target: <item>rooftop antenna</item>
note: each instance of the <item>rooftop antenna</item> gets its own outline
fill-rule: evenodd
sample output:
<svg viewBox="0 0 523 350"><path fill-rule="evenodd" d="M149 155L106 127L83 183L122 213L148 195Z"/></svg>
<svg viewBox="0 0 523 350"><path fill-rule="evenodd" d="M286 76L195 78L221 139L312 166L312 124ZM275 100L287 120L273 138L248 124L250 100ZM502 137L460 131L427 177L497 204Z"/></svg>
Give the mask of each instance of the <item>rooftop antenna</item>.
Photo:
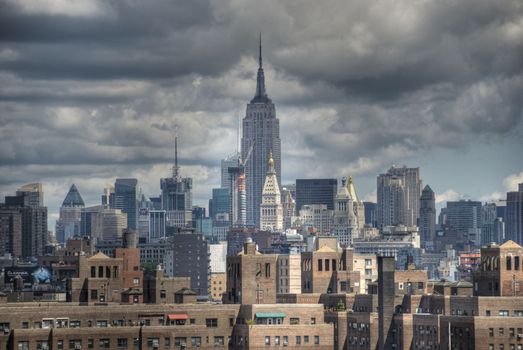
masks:
<svg viewBox="0 0 523 350"><path fill-rule="evenodd" d="M173 178L178 178L179 176L178 156L177 144L178 132L178 125L175 125L175 136L174 140L175 154L175 158L174 165L172 171L173 175L172 173Z"/></svg>
<svg viewBox="0 0 523 350"><path fill-rule="evenodd" d="M261 31L259 34L259 67L262 68L262 40Z"/></svg>

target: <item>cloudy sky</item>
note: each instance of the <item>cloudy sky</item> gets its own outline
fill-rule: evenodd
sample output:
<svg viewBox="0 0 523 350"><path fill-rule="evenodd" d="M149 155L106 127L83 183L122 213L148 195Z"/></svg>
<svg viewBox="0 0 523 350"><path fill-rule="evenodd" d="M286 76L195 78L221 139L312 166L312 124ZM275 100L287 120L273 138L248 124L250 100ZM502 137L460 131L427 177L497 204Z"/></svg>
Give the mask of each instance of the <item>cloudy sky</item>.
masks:
<svg viewBox="0 0 523 350"><path fill-rule="evenodd" d="M206 205L212 188L219 186L219 161L236 150L237 118L244 115L246 104L254 94L258 32L263 32L264 62L268 92L276 105L281 125L283 183L293 182L295 178L353 176L360 196L369 199L375 198L376 175L393 165L420 166L424 184L428 183L438 195L438 201L462 198L487 200L501 198L523 180L523 4L520 0L358 1L202 1L0 0L0 195L12 194L23 183L42 181L53 230L59 206L72 182L77 185L87 204L98 204L103 187L120 177L137 177L144 193L153 197L159 193L159 179L170 174L174 127L178 125L182 174L195 178L195 204Z"/></svg>

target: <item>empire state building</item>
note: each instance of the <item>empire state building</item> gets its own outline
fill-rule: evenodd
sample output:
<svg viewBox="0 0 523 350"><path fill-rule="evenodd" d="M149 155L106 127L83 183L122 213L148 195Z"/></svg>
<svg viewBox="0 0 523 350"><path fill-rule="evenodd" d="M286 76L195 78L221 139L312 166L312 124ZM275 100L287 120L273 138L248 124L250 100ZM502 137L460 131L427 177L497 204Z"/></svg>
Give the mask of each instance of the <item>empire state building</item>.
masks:
<svg viewBox="0 0 523 350"><path fill-rule="evenodd" d="M262 63L262 55L261 36L260 34L259 53L259 66L257 74L257 79L256 92L254 97L247 106L246 111L246 115L243 120L243 131L241 144L242 158L245 160L252 146L252 152L246 163L245 168L247 204L247 225L252 226L259 227L260 223L260 205L262 201L262 193L265 177L268 171L269 157L271 151L274 164L274 168L279 185L281 188L281 143L279 127L279 121L276 117L276 111L275 106L266 93L264 74Z"/></svg>

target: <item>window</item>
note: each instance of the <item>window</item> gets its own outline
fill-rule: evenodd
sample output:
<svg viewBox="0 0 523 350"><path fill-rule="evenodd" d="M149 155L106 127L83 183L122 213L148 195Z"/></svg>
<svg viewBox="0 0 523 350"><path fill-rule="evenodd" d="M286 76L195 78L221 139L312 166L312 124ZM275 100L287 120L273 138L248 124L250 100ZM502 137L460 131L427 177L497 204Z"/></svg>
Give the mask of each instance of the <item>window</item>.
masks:
<svg viewBox="0 0 523 350"><path fill-rule="evenodd" d="M314 343L315 345L319 345L320 343L320 337L316 335L315 337L314 335Z"/></svg>
<svg viewBox="0 0 523 350"><path fill-rule="evenodd" d="M29 323L27 322L22 322L21 328L24 329L28 329L29 327Z"/></svg>
<svg viewBox="0 0 523 350"><path fill-rule="evenodd" d="M120 348L127 348L128 346L128 339L126 338L118 338L117 341L117 347Z"/></svg>
<svg viewBox="0 0 523 350"><path fill-rule="evenodd" d="M103 273L104 271L103 266L99 266L98 269L98 278L103 278L104 273Z"/></svg>
<svg viewBox="0 0 523 350"><path fill-rule="evenodd" d="M214 339L214 346L217 347L223 347L224 345L224 337L222 336L215 336Z"/></svg>
<svg viewBox="0 0 523 350"><path fill-rule="evenodd" d="M49 345L48 341L37 341L36 349L39 350L47 350L49 349Z"/></svg>
<svg viewBox="0 0 523 350"><path fill-rule="evenodd" d="M499 328L499 335L504 335L504 328Z"/></svg>
<svg viewBox="0 0 523 350"><path fill-rule="evenodd" d="M345 281L341 281L340 284L340 291L347 291L347 282Z"/></svg>
<svg viewBox="0 0 523 350"><path fill-rule="evenodd" d="M200 347L201 345L201 337L191 337L191 345L194 347Z"/></svg>
<svg viewBox="0 0 523 350"><path fill-rule="evenodd" d="M365 267L369 267L372 266L372 259L365 259Z"/></svg>
<svg viewBox="0 0 523 350"><path fill-rule="evenodd" d="M140 283L140 279L135 277L134 279L133 277L133 284L135 285L139 285Z"/></svg>
<svg viewBox="0 0 523 350"><path fill-rule="evenodd" d="M270 277L270 263L266 263L265 266L265 275L266 277Z"/></svg>
<svg viewBox="0 0 523 350"><path fill-rule="evenodd" d="M280 344L280 336L275 336L275 346L279 346Z"/></svg>
<svg viewBox="0 0 523 350"><path fill-rule="evenodd" d="M330 269L329 259L325 259L325 271L329 271Z"/></svg>
<svg viewBox="0 0 523 350"><path fill-rule="evenodd" d="M336 265L336 260L334 259L332 259L332 270L335 271L336 271L336 267L337 263Z"/></svg>
<svg viewBox="0 0 523 350"><path fill-rule="evenodd" d="M398 288L399 290L403 290L404 286L403 283L398 283Z"/></svg>
<svg viewBox="0 0 523 350"><path fill-rule="evenodd" d="M506 270L509 271L511 270L512 266L511 260L511 256L507 256L506 259Z"/></svg>
<svg viewBox="0 0 523 350"><path fill-rule="evenodd" d="M234 318L229 318L229 326L232 327L234 326Z"/></svg>
<svg viewBox="0 0 523 350"><path fill-rule="evenodd" d="M489 328L489 336L492 337L494 336L494 329L493 328Z"/></svg>
<svg viewBox="0 0 523 350"><path fill-rule="evenodd" d="M271 343L270 339L270 336L265 336L265 345L269 345L269 347Z"/></svg>
<svg viewBox="0 0 523 350"><path fill-rule="evenodd" d="M289 341L288 340L288 336L283 336L283 344L284 346L288 346Z"/></svg>
<svg viewBox="0 0 523 350"><path fill-rule="evenodd" d="M301 336L296 336L296 345L301 345Z"/></svg>
<svg viewBox="0 0 523 350"><path fill-rule="evenodd" d="M312 325L316 324L316 318L314 317L312 317L310 321L310 322Z"/></svg>
<svg viewBox="0 0 523 350"><path fill-rule="evenodd" d="M147 338L147 347L152 348L159 348L159 338L153 337L155 338Z"/></svg>
<svg viewBox="0 0 523 350"><path fill-rule="evenodd" d="M519 270L520 266L520 258L521 257L517 256L515 257L514 258L514 270Z"/></svg>
<svg viewBox="0 0 523 350"><path fill-rule="evenodd" d="M77 340L69 340L69 349L73 349L71 350L77 349L81 349L81 340L75 339Z"/></svg>
<svg viewBox="0 0 523 350"><path fill-rule="evenodd" d="M164 337L164 348L169 348L170 346L170 338L168 337Z"/></svg>
<svg viewBox="0 0 523 350"><path fill-rule="evenodd" d="M490 310L486 310L486 316L491 316L491 311Z"/></svg>
<svg viewBox="0 0 523 350"><path fill-rule="evenodd" d="M215 318L210 318L206 319L206 326L209 328L217 328L218 326L218 320Z"/></svg>
<svg viewBox="0 0 523 350"><path fill-rule="evenodd" d="M95 278L96 276L96 267L92 266L91 269L91 278Z"/></svg>
<svg viewBox="0 0 523 350"><path fill-rule="evenodd" d="M300 319L298 318L290 318L290 323L291 325L295 325L300 324Z"/></svg>
<svg viewBox="0 0 523 350"><path fill-rule="evenodd" d="M305 335L303 338L305 344L309 342L309 336Z"/></svg>
<svg viewBox="0 0 523 350"><path fill-rule="evenodd" d="M92 289L94 290L91 290L91 300L97 300L98 298L98 294L96 289Z"/></svg>
<svg viewBox="0 0 523 350"><path fill-rule="evenodd" d="M18 344L18 350L29 350L29 342L27 341L19 341Z"/></svg>
<svg viewBox="0 0 523 350"><path fill-rule="evenodd" d="M418 282L418 289L423 289L424 287L424 283L422 282Z"/></svg>
<svg viewBox="0 0 523 350"><path fill-rule="evenodd" d="M510 337L514 337L515 335L515 330L514 328L510 328L509 331L509 335Z"/></svg>
<svg viewBox="0 0 523 350"><path fill-rule="evenodd" d="M500 310L499 312L499 316L509 316L509 311L507 310Z"/></svg>
<svg viewBox="0 0 523 350"><path fill-rule="evenodd" d="M110 339L104 338L99 340L99 348L102 349L110 349Z"/></svg>
<svg viewBox="0 0 523 350"><path fill-rule="evenodd" d="M175 341L174 343L175 347L185 347L186 345L186 337L175 337Z"/></svg>
<svg viewBox="0 0 523 350"><path fill-rule="evenodd" d="M88 339L87 344L88 349L90 349L94 348L94 340L92 339Z"/></svg>
<svg viewBox="0 0 523 350"><path fill-rule="evenodd" d="M194 325L195 324L195 320L196 319L192 318L189 320L191 325Z"/></svg>
<svg viewBox="0 0 523 350"><path fill-rule="evenodd" d="M70 328L80 328L81 326L81 321L77 320L73 320L71 321L70 322Z"/></svg>
<svg viewBox="0 0 523 350"><path fill-rule="evenodd" d="M97 320L96 322L96 326L99 327L107 327L108 323L107 320Z"/></svg>
<svg viewBox="0 0 523 350"><path fill-rule="evenodd" d="M323 270L322 265L322 259L318 259L318 271L322 271Z"/></svg>
<svg viewBox="0 0 523 350"><path fill-rule="evenodd" d="M160 293L160 298L164 299L165 297L166 299L166 290L161 290Z"/></svg>

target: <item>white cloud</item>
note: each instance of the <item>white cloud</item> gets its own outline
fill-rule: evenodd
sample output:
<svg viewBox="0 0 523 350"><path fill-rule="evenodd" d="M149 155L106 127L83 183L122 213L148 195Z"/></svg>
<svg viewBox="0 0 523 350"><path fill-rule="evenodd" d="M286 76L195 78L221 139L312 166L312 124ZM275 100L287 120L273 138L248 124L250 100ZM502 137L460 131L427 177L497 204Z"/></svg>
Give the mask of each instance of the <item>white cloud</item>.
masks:
<svg viewBox="0 0 523 350"><path fill-rule="evenodd" d="M518 184L523 183L523 171L518 174L512 174L508 176L503 180L503 184L507 192L510 191L517 191L518 187Z"/></svg>
<svg viewBox="0 0 523 350"><path fill-rule="evenodd" d="M459 193L452 189L450 189L442 193L438 194L435 195L435 199L437 204L443 203L443 202L459 200L462 197Z"/></svg>

